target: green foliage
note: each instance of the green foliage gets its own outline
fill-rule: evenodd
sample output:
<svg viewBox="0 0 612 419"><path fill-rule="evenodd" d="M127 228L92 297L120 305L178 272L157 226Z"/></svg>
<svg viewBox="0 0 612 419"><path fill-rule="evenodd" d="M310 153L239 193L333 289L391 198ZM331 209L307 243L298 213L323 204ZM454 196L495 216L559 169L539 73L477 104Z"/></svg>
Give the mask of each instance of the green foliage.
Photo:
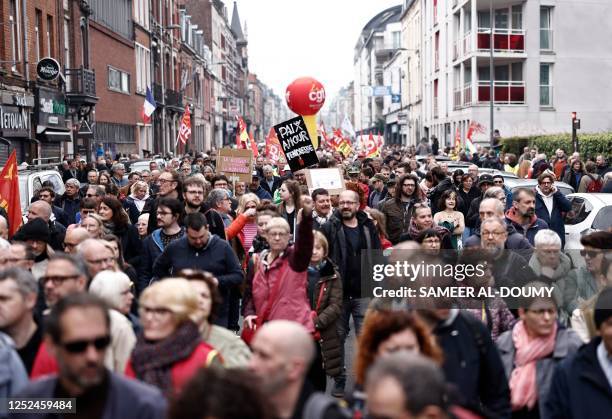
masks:
<svg viewBox="0 0 612 419"><path fill-rule="evenodd" d="M556 149L561 148L565 149L568 154L572 153L572 145L571 134L568 133L564 134L559 134L535 136L523 137L514 137L502 139L502 150L507 153L513 153L520 157L525 146L536 147L542 153L550 157L555 153ZM604 154L609 160L612 156L612 132L604 133L578 134L579 146L581 155L585 157L594 157L599 154Z"/></svg>

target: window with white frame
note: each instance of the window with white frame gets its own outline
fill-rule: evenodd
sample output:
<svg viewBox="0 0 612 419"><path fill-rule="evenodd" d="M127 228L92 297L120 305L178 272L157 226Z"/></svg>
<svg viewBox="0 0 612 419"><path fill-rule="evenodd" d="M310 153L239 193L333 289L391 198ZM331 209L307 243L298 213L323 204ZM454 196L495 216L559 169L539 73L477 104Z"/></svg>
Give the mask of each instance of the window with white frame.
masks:
<svg viewBox="0 0 612 419"><path fill-rule="evenodd" d="M109 90L111 90L123 93L129 94L129 75L128 73L115 68L108 66L108 86Z"/></svg>
<svg viewBox="0 0 612 419"><path fill-rule="evenodd" d="M55 46L54 38L53 23L53 18L51 15L47 15L47 27L46 34L47 50L48 54L51 58L55 56L54 46Z"/></svg>
<svg viewBox="0 0 612 419"><path fill-rule="evenodd" d="M18 0L10 0L9 9L10 40L11 52L11 57L12 61L11 66L12 71L17 71L16 63L20 61L22 56L21 51L21 14L20 5Z"/></svg>
<svg viewBox="0 0 612 419"><path fill-rule="evenodd" d="M552 97L552 77L551 72L552 64L540 64L540 106L547 107L553 106Z"/></svg>
<svg viewBox="0 0 612 419"><path fill-rule="evenodd" d="M540 7L540 50L553 50L552 37L552 7Z"/></svg>
<svg viewBox="0 0 612 419"><path fill-rule="evenodd" d="M134 0L134 18L135 22L146 29L150 28L149 27L149 0Z"/></svg>
<svg viewBox="0 0 612 419"><path fill-rule="evenodd" d="M151 70L150 72L151 59L150 50L141 45L137 43L135 44L135 51L136 57L136 93L146 94L146 88L151 86Z"/></svg>
<svg viewBox="0 0 612 419"><path fill-rule="evenodd" d="M401 47L401 32L399 31L393 31L392 34L392 47L393 49L397 49Z"/></svg>

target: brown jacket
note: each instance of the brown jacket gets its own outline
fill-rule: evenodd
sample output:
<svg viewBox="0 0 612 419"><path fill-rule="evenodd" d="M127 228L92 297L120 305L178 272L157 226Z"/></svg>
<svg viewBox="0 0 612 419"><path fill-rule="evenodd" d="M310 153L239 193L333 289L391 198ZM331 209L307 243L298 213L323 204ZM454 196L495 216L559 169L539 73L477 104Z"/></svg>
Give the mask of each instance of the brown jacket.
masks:
<svg viewBox="0 0 612 419"><path fill-rule="evenodd" d="M312 309L316 311L316 316L314 320L316 330L320 333L320 343L323 360L323 365L327 375L334 377L340 374L342 370L341 346L341 342L337 332L337 326L341 313L343 295L342 288L342 280L335 266L331 260L327 259L326 263L322 268L319 274L320 278L317 283L314 290L314 303Z"/></svg>

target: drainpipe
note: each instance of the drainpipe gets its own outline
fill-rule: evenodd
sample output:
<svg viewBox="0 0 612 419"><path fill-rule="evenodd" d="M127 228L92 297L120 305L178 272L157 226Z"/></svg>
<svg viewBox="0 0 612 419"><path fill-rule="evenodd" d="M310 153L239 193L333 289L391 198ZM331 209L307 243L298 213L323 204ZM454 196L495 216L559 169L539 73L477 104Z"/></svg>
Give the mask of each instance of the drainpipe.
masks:
<svg viewBox="0 0 612 419"><path fill-rule="evenodd" d="M21 0L22 24L23 33L24 53L23 59L24 71L24 76L26 84L26 88L29 88L29 51L28 44L29 40L28 33L27 5L27 0Z"/></svg>

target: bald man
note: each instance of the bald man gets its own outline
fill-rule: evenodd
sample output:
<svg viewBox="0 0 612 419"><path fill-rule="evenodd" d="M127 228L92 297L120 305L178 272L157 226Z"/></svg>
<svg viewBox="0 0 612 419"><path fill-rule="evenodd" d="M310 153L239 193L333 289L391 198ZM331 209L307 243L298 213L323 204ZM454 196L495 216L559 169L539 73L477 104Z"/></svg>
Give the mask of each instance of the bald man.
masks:
<svg viewBox="0 0 612 419"><path fill-rule="evenodd" d="M62 251L63 247L64 237L67 229L62 225L52 220L52 208L48 203L42 200L38 200L29 205L27 216L27 223L29 223L36 219L41 219L47 223L49 230L49 239L48 243L54 251Z"/></svg>
<svg viewBox="0 0 612 419"><path fill-rule="evenodd" d="M79 227L73 225L67 229L64 240L64 252L71 254L77 254L77 246L84 241L92 237L85 228Z"/></svg>
<svg viewBox="0 0 612 419"><path fill-rule="evenodd" d="M302 417L302 410L307 399L313 392L310 385L305 379L315 355L315 345L311 334L301 325L295 322L284 320L276 320L264 324L254 337L251 348L253 352L249 367L253 373L259 377L262 383L262 389L276 410L274 417L283 418Z"/></svg>
<svg viewBox="0 0 612 419"><path fill-rule="evenodd" d="M104 270L114 270L116 266L116 261L113 253L109 246L106 245L106 241L98 239L89 238L85 240L77 246L77 256L81 256L86 263L90 280L95 277L96 274Z"/></svg>

